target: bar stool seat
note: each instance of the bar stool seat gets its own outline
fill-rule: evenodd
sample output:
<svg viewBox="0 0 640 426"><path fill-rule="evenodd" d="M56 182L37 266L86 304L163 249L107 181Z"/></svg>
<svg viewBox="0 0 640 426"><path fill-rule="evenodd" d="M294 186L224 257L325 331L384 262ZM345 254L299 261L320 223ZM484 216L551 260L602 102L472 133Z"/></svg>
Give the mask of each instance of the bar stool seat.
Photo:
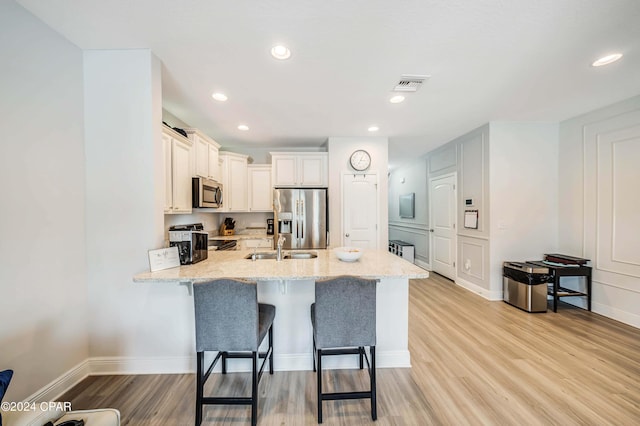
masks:
<svg viewBox="0 0 640 426"><path fill-rule="evenodd" d="M197 385L195 425L201 425L204 405L251 405L251 425L257 425L258 387L267 359L269 360L269 373L273 375L273 323L276 312L275 306L257 303L257 283L232 279L218 279L193 285L195 317L197 364ZM204 396L204 386L217 362L222 359L222 373L227 374L227 362L228 358L247 358L252 360L252 392L250 397L242 397ZM205 372L204 358L205 352L218 352ZM266 352L259 352L259 346L268 334L268 348ZM258 369L258 361L261 357L263 361Z"/></svg>
<svg viewBox="0 0 640 426"><path fill-rule="evenodd" d="M377 418L375 355L376 335L376 281L352 276L342 276L316 282L315 291L315 303L310 306L310 313L313 330L314 360L314 371L317 371L317 398L318 424L323 422L322 401L329 400L361 399L366 398L371 400L371 416L373 420ZM359 368L363 369L365 359L367 363L370 382L370 389L366 391L324 393L322 389L322 356L354 354L359 356ZM364 349L369 346L370 360Z"/></svg>

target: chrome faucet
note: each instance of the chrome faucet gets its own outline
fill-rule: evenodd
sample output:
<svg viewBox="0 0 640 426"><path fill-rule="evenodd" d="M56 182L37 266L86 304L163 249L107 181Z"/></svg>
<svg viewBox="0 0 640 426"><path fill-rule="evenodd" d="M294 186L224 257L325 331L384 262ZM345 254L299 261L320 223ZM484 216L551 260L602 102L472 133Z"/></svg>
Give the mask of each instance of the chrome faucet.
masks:
<svg viewBox="0 0 640 426"><path fill-rule="evenodd" d="M282 245L283 245L285 241L285 237L283 235L279 235L277 242L277 250L276 259L277 261L281 261L282 259Z"/></svg>

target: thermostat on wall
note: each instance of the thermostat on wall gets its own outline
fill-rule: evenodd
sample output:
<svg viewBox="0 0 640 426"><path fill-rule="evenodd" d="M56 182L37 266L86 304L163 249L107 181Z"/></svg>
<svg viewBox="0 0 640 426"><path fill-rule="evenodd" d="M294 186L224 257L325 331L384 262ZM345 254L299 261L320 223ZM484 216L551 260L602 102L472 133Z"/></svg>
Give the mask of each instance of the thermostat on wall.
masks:
<svg viewBox="0 0 640 426"><path fill-rule="evenodd" d="M470 199L465 199L465 206L474 206L474 203L472 198L468 198Z"/></svg>

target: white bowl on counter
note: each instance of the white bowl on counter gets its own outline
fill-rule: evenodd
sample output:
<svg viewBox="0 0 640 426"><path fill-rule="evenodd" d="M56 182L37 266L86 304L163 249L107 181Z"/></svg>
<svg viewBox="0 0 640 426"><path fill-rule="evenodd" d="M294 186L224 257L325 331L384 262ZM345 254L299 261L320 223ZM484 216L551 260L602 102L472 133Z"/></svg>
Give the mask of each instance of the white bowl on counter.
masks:
<svg viewBox="0 0 640 426"><path fill-rule="evenodd" d="M339 260L347 262L353 262L358 260L362 255L362 249L358 247L339 247L334 249L333 248L334 254L335 253Z"/></svg>

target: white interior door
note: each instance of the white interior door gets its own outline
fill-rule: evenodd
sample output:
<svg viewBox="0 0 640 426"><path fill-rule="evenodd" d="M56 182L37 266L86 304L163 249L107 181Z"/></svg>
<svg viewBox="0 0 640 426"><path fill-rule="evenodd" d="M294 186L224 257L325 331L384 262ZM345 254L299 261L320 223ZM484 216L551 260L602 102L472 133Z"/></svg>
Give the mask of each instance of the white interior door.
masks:
<svg viewBox="0 0 640 426"><path fill-rule="evenodd" d="M378 195L377 174L356 175L352 174L344 174L342 180L343 232L342 241L344 246L351 246L378 249Z"/></svg>
<svg viewBox="0 0 640 426"><path fill-rule="evenodd" d="M457 249L456 244L456 189L455 185L456 181L456 174L430 179L430 225L431 247L431 265L433 271L455 281L456 274L455 263Z"/></svg>

